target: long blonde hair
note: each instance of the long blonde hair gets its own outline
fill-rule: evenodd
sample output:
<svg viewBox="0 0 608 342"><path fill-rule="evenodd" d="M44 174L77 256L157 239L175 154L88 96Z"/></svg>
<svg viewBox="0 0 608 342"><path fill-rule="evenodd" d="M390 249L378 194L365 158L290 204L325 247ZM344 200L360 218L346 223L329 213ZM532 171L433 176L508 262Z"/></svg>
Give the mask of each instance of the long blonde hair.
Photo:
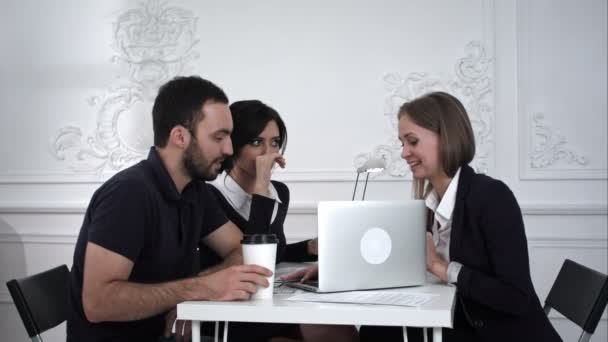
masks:
<svg viewBox="0 0 608 342"><path fill-rule="evenodd" d="M414 199L424 199L433 188L431 183L425 179L413 179L412 186L412 195Z"/></svg>

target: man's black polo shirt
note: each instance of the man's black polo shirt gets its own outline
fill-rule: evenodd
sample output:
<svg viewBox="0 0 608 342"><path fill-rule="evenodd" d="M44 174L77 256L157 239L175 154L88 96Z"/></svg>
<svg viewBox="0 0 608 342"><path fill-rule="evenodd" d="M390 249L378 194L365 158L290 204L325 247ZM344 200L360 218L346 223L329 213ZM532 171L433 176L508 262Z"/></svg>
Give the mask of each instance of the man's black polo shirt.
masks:
<svg viewBox="0 0 608 342"><path fill-rule="evenodd" d="M82 287L85 249L89 241L119 254L131 260L134 264L129 281L140 283L157 283L193 276L198 270L198 257L197 246L200 239L226 223L227 219L204 181L193 181L179 194L157 151L152 147L147 159L118 173L102 185L95 193L90 201L76 245L71 273L70 290L70 312L67 324L67 341L138 341L153 340L162 334L164 326L164 314L138 321L91 323L86 320L82 304Z"/></svg>

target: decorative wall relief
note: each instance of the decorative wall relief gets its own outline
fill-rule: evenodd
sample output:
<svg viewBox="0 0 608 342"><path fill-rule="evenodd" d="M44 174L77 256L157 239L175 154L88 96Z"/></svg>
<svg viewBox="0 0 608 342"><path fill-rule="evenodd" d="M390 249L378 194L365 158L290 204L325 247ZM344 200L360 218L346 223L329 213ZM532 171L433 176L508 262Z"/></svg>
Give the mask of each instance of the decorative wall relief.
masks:
<svg viewBox="0 0 608 342"><path fill-rule="evenodd" d="M478 172L487 173L492 163L490 160L494 145L493 139L494 111L492 64L492 58L487 56L483 44L478 41L471 41L465 48L465 57L458 60L454 67L454 75L447 76L426 72L413 72L404 77L397 73L388 73L383 78L387 93L384 108L384 114L388 123L386 142L373 148L370 152L358 154L353 160L356 168L362 165L370 158L383 158L387 166L384 172L395 177L412 176L407 163L400 157L401 145L397 137L398 126L397 115L399 107L405 102L432 91L444 91L452 94L462 101L468 112L474 132L476 143L476 155L472 165Z"/></svg>
<svg viewBox="0 0 608 342"><path fill-rule="evenodd" d="M517 50L517 96L519 131L519 180L599 180L605 182L608 178L608 163L606 156L606 63L591 63L588 56L597 56L597 61L606 60L606 32L594 28L606 26L606 17L596 14L605 12L606 2L595 2L589 6L582 7L565 1L556 7L554 3L516 0ZM557 31L568 32L568 38L557 44L545 44ZM561 51L585 51L585 53L562 54ZM552 16L546 16L547 10L551 10ZM585 87L573 86L584 83ZM575 18L565 22L564 18ZM566 82L563 77L568 74ZM568 66L564 73L564 65Z"/></svg>
<svg viewBox="0 0 608 342"><path fill-rule="evenodd" d="M51 149L53 156L67 164L69 168L77 172L94 172L98 174L104 171L115 171L131 165L145 157L153 141L151 109L159 86L178 74L183 74L190 66L191 61L198 58L196 32L197 18L194 13L184 8L172 6L158 0L149 0L135 8L127 10L118 16L113 24L113 47L117 54L111 58L111 62L121 67L116 83L109 86L103 94L91 97L88 102L96 111L96 130L91 134L84 133L80 127L68 126L61 128L53 139Z"/></svg>
<svg viewBox="0 0 608 342"><path fill-rule="evenodd" d="M545 120L544 114L540 113L535 113L532 119L533 123L533 149L530 153L530 167L538 169L547 168L561 161L570 164L577 164L581 166L586 166L589 162L588 157L582 156L568 148L568 143L565 137L551 127Z"/></svg>

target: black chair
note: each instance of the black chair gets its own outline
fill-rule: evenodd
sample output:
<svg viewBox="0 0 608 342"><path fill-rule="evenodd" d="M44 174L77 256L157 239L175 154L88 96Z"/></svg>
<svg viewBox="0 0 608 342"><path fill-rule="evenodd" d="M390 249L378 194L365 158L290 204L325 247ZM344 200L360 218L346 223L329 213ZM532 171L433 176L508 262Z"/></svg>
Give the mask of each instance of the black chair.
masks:
<svg viewBox="0 0 608 342"><path fill-rule="evenodd" d="M608 302L608 276L586 267L570 260L566 259L563 264L555 281L545 301L544 309L547 316L552 308L559 312L582 328L583 332L579 338L579 342L588 341L598 325L601 316Z"/></svg>
<svg viewBox="0 0 608 342"><path fill-rule="evenodd" d="M19 313L26 330L32 341L42 341L40 334L60 324L67 319L68 295L69 271L66 265L64 265L30 276L20 279L13 279L6 283L7 287Z"/></svg>

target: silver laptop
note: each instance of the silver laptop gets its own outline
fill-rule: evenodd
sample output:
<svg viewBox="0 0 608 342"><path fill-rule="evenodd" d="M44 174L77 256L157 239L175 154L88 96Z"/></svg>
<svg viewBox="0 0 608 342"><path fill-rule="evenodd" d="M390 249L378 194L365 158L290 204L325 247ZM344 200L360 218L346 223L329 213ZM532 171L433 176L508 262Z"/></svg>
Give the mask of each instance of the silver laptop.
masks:
<svg viewBox="0 0 608 342"><path fill-rule="evenodd" d="M426 206L422 200L409 201L323 201L318 203L319 271L318 284L287 283L286 285L316 292L333 292L424 285L426 276Z"/></svg>

